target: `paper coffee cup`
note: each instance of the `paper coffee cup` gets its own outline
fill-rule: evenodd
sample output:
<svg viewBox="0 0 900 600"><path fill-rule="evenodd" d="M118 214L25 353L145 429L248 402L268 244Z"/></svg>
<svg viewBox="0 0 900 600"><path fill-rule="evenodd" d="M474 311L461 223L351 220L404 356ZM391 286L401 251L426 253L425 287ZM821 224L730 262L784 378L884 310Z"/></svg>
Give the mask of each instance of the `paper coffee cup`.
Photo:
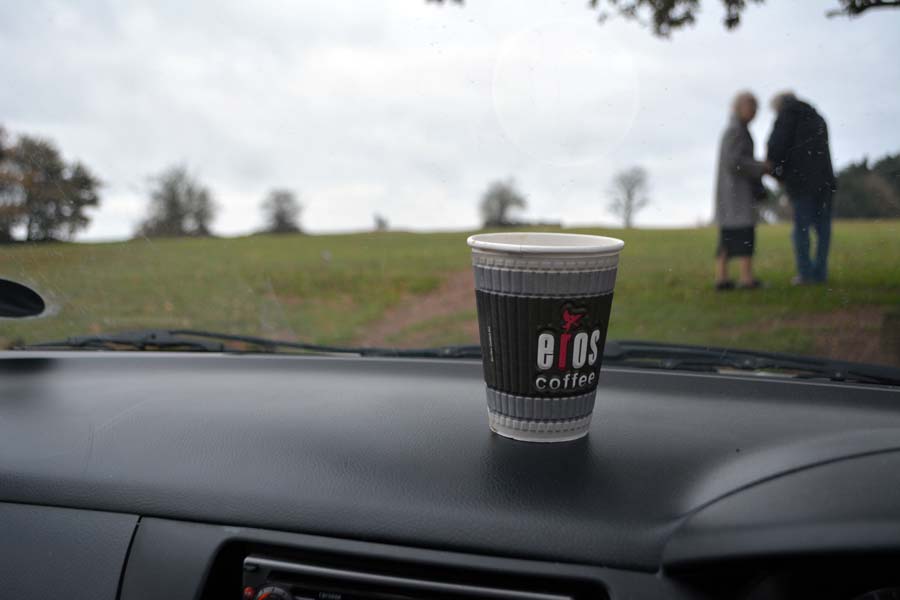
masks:
<svg viewBox="0 0 900 600"><path fill-rule="evenodd" d="M467 241L472 253L489 422L491 429L500 435L522 441L551 442L575 440L586 435L590 426L608 326L619 255L625 243L620 240L601 236L555 233L492 233L473 235Z"/></svg>

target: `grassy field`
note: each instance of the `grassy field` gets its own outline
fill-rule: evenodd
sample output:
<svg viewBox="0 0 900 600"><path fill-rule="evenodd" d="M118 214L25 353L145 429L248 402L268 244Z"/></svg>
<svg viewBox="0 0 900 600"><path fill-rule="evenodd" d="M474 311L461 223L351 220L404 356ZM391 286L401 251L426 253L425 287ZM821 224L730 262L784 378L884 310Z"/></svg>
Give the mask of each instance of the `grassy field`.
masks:
<svg viewBox="0 0 900 600"><path fill-rule="evenodd" d="M0 276L30 283L45 295L51 307L49 316L18 321L0 320L0 346L79 334L149 327L200 328L344 345L366 339L366 333L399 306L415 307L418 300L435 302L435 289L470 266L464 233L369 233L327 236L258 236L230 239L187 239L95 244L16 245L0 248ZM711 289L712 256L717 233L713 228L674 230L578 230L613 235L625 239L609 337L699 343L827 355L892 363L898 360L890 347L900 336L882 333L885 317L900 312L900 221L879 222L839 222L835 224L829 286L794 288L789 285L793 264L787 225L763 226L758 229L757 273L769 286L763 290L722 294ZM473 342L474 304L464 292L461 303L414 322L406 322L387 339L391 344Z"/></svg>

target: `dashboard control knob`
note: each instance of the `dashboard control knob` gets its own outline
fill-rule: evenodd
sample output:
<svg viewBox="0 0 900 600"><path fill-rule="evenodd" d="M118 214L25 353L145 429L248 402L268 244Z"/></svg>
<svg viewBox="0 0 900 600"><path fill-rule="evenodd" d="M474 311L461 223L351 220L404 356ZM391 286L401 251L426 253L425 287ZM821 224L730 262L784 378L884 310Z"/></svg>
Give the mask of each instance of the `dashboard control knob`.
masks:
<svg viewBox="0 0 900 600"><path fill-rule="evenodd" d="M286 590L277 586L267 586L260 589L255 600L293 600L292 594Z"/></svg>

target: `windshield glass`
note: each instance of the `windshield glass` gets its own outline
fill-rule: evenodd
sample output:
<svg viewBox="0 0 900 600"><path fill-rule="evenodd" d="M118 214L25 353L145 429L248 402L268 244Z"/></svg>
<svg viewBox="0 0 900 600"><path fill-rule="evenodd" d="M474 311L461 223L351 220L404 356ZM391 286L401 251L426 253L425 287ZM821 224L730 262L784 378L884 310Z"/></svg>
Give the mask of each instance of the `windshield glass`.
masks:
<svg viewBox="0 0 900 600"><path fill-rule="evenodd" d="M900 366L900 70L900 9L854 0L807 2L680 1L462 2L106 2L91 0L77 3L33 2L0 4L0 249L0 279L23 283L39 293L46 306L39 316L0 319L0 349L85 335L152 329L198 329L320 344L408 348L479 342L469 235L480 230L562 231L606 235L624 240L608 333L609 338L761 350Z"/></svg>

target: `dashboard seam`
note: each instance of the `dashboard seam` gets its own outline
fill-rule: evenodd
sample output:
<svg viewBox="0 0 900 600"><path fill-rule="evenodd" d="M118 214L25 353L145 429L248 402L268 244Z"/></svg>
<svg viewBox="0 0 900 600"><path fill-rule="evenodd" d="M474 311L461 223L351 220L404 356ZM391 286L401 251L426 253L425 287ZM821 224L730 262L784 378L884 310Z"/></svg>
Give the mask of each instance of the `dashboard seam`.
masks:
<svg viewBox="0 0 900 600"><path fill-rule="evenodd" d="M752 488L786 476L832 464L867 457L900 452L900 446L867 451L822 460L805 465L788 469L753 481L735 488L699 505L673 521L674 526L662 541L659 567L661 572L665 572L665 554L670 541L674 538L688 521L702 511L723 500L746 491Z"/></svg>

